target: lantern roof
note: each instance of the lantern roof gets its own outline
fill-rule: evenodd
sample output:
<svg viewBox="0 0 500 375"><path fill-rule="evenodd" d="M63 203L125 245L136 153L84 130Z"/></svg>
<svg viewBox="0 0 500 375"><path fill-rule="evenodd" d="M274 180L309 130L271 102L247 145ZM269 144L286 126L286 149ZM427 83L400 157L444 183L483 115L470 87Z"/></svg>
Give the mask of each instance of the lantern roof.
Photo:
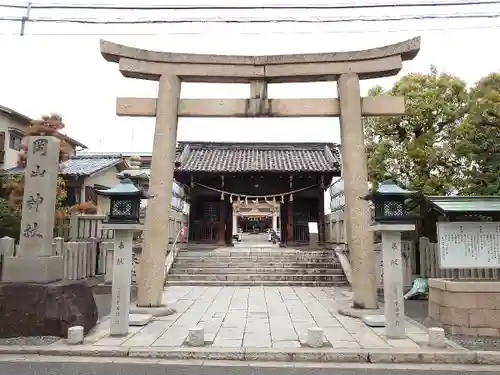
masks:
<svg viewBox="0 0 500 375"><path fill-rule="evenodd" d="M421 194L417 191L410 191L402 188L398 185L396 183L392 178L386 176L386 179L380 184L376 190L372 190L370 193L360 199L368 200L372 200L376 197L387 196L414 197Z"/></svg>
<svg viewBox="0 0 500 375"><path fill-rule="evenodd" d="M112 188L105 190L98 190L96 191L99 195L111 197L112 196L137 196L141 198L146 199L150 197L142 188L138 188L132 181L129 174L125 174L120 178L120 182Z"/></svg>
<svg viewBox="0 0 500 375"><path fill-rule="evenodd" d="M387 179L381 183L375 193L379 194L404 195L411 195L417 193L414 191L409 191L400 187L391 179Z"/></svg>

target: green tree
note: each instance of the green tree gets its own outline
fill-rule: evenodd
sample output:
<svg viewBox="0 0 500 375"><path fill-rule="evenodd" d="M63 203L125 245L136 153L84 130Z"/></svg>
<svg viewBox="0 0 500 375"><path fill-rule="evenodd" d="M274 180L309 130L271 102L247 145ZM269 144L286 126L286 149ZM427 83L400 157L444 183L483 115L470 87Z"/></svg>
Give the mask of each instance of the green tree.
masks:
<svg viewBox="0 0 500 375"><path fill-rule="evenodd" d="M500 195L500 73L492 73L477 82L470 90L468 114L465 119L456 130L455 138L456 142L456 155L461 158L466 166L464 174L464 184L460 192L466 195Z"/></svg>
<svg viewBox="0 0 500 375"><path fill-rule="evenodd" d="M21 215L21 211L19 206L11 204L8 199L0 198L0 238L6 236L17 239L19 238Z"/></svg>
<svg viewBox="0 0 500 375"><path fill-rule="evenodd" d="M369 178L376 185L381 182L386 172L393 175L408 189L421 191L429 195L445 195L455 190L461 179L457 170L461 170L461 162L454 154L454 137L456 126L462 122L467 109L468 92L464 81L455 76L437 71L436 67L431 67L429 74L416 73L403 76L390 90L384 91L380 86L370 89L371 96L388 95L406 97L406 116L366 118L364 122Z"/></svg>

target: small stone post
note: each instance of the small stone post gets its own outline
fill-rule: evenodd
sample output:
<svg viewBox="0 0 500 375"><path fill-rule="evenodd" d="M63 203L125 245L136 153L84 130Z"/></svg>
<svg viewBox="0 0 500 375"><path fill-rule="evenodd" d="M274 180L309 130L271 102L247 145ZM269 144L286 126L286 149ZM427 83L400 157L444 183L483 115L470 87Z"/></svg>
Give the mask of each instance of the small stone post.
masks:
<svg viewBox="0 0 500 375"><path fill-rule="evenodd" d="M131 282L132 260L132 251L133 231L137 229L136 225L118 224L111 225L103 224L108 229L113 229L115 234L114 243L113 269L112 282L112 302L111 309L110 336L123 336L128 335L130 303Z"/></svg>
<svg viewBox="0 0 500 375"><path fill-rule="evenodd" d="M30 136L29 141L25 177L19 252L14 257L6 257L3 278L3 282L36 282L47 283L62 279L63 275L63 256L53 254L53 236L57 187L57 182L59 167L60 139L52 136Z"/></svg>
<svg viewBox="0 0 500 375"><path fill-rule="evenodd" d="M395 339L405 338L405 324L404 301L403 297L404 291L401 244L401 232L404 230L414 230L414 225L408 224L402 224L398 225L386 225L381 228L382 240L382 249L383 267L384 275L383 279L384 289L384 312L386 323L386 337Z"/></svg>

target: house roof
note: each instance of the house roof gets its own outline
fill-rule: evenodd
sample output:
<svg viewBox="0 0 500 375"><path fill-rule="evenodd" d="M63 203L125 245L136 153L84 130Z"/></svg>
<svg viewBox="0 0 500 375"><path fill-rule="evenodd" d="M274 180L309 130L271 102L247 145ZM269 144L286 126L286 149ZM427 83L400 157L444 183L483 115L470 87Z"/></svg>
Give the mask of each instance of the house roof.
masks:
<svg viewBox="0 0 500 375"><path fill-rule="evenodd" d="M33 119L21 113L4 106L0 105L0 112L5 114L10 117L15 119L21 123L25 124L26 126L30 125ZM84 149L87 149L88 147L80 142L66 135L61 133L62 136L64 140L73 145L77 147L80 147Z"/></svg>
<svg viewBox="0 0 500 375"><path fill-rule="evenodd" d="M431 202L436 208L444 213L451 212L500 212L500 196L430 196L426 199Z"/></svg>
<svg viewBox="0 0 500 375"><path fill-rule="evenodd" d="M176 171L185 172L327 172L340 173L340 155L337 144L332 143L232 143L226 142L222 143L204 142L179 142L177 148Z"/></svg>
<svg viewBox="0 0 500 375"><path fill-rule="evenodd" d="M78 176L89 176L111 167L117 166L121 163L125 164L123 158L112 155L107 156L103 155L76 155L61 164L59 175ZM8 175L13 175L23 173L24 169L15 167L10 169L4 170L1 174Z"/></svg>

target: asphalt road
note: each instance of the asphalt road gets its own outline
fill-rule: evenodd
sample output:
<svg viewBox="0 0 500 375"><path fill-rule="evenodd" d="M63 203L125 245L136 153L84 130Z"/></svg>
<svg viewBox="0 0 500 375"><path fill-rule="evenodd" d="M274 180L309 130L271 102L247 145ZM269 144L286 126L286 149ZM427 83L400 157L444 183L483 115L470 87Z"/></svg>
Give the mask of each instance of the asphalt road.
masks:
<svg viewBox="0 0 500 375"><path fill-rule="evenodd" d="M100 358L100 363L91 363L92 359L85 363L83 358L76 362L44 361L18 360L4 361L0 355L0 374L17 375L158 375L285 375L419 375L461 375L465 374L498 375L500 371L499 365L488 369L477 366L463 366L443 365L439 366L415 365L331 364L291 364L280 363L276 364L268 363L259 364L255 363L250 364L245 362L220 363L212 362L206 365L179 365L171 361L162 361L158 362L150 361L128 363L123 361L105 363L105 358Z"/></svg>

